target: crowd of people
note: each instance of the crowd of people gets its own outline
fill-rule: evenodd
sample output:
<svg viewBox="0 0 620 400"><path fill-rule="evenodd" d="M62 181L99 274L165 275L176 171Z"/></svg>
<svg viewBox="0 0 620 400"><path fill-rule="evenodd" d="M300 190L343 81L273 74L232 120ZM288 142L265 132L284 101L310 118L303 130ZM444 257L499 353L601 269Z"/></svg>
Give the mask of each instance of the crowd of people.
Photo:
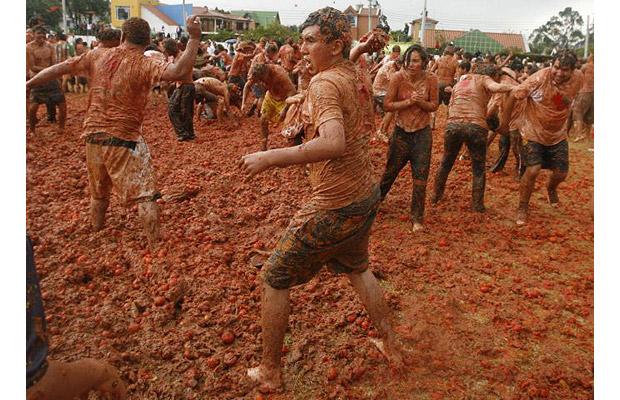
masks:
<svg viewBox="0 0 620 400"><path fill-rule="evenodd" d="M593 123L593 56L582 65L571 50L559 51L548 65L540 65L508 56L473 55L448 45L441 57L432 57L421 45L410 45L402 55L399 45L382 54L390 38L381 28L373 29L354 46L347 17L329 6L310 14L302 26L300 41L287 38L282 45L267 38L237 41L232 49L202 41L199 22L191 15L186 22L186 35L174 40L158 33L153 39L148 23L140 18L129 18L119 31L110 28L100 32L95 45L73 55L63 52L63 36L48 38L44 27L35 27L27 36L29 108L29 130L35 136L38 105L45 104L52 115L59 109L59 127L63 129L67 114L64 95L71 80L88 92L89 101L83 126L93 229L102 229L112 190L125 205L137 205L149 245L155 249L159 240L159 211L155 200L159 197L150 155L141 129L149 96L167 96L170 123L178 140L189 144L199 133L192 124L199 118L260 117L260 151L241 157L237 166L250 177L270 168L306 164L313 195L294 216L263 268L262 329L263 349L261 365L247 371L264 392L281 388L281 351L289 314L289 288L311 280L323 266L348 276L381 336L375 344L397 370L405 367L407 359L392 328L383 293L369 267L368 240L378 210L402 168L410 162L412 171L411 230L423 235L426 197L437 109L448 107L442 159L435 176L431 204L442 200L449 175L459 155L472 161L472 211L484 212L487 148L500 135L500 154L490 170L501 171L512 148L516 159L514 177L520 180L516 218L519 225L527 222L528 204L540 169L552 170L547 187L548 201L555 206L560 202L557 189L568 173L568 134L572 131L578 140L588 135ZM373 140L389 140L387 162L380 182L374 182L369 150ZM269 136L274 129L289 140L289 147L269 149ZM29 372L39 375L43 357L29 358ZM29 393L56 390L29 380ZM379 129L375 125L375 115L383 116ZM34 341L33 352L42 341Z"/></svg>

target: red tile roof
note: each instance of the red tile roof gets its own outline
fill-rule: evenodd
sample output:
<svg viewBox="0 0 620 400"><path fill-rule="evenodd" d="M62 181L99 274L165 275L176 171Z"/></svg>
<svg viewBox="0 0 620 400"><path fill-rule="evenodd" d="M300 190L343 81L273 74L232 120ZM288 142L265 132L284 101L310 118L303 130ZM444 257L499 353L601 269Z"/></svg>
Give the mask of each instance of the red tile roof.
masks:
<svg viewBox="0 0 620 400"><path fill-rule="evenodd" d="M171 18L158 9L156 7L149 4L141 4L141 6L145 8L156 16L161 20L167 25L172 26L177 26L178 24Z"/></svg>
<svg viewBox="0 0 620 400"><path fill-rule="evenodd" d="M434 48L440 46L444 41L448 42L453 41L461 37L467 33L467 31L433 29L432 29L426 29L424 36L424 45L428 48ZM517 48L524 52L527 50L525 46L524 40L521 34L487 32L481 32L483 33L492 39L496 41L506 48Z"/></svg>

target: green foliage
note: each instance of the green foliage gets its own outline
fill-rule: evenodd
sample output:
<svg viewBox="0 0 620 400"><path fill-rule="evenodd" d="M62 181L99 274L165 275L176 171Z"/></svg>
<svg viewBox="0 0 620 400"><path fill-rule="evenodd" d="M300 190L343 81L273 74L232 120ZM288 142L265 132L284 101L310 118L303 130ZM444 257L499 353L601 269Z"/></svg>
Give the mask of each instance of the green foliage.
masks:
<svg viewBox="0 0 620 400"><path fill-rule="evenodd" d="M223 42L229 39L233 39L236 38L236 33L232 31L224 30L220 30L219 32L215 34L211 34L203 35L202 38L203 40L208 39L218 42Z"/></svg>
<svg viewBox="0 0 620 400"><path fill-rule="evenodd" d="M260 26L253 30L247 31L242 34L243 40L251 40L258 41L261 37L265 37L276 40L280 45L284 43L287 37L291 37L297 41L300 36L298 29L293 29L290 27L285 26L275 23L269 25L264 27Z"/></svg>
<svg viewBox="0 0 620 400"><path fill-rule="evenodd" d="M583 19L578 11L574 10L570 7L566 7L563 11L560 11L558 15L553 17L543 25L533 31L529 38L530 42L530 50L535 53L544 54L549 54L555 49L557 50L565 48L575 49L583 45L585 36L581 30L584 23Z"/></svg>
<svg viewBox="0 0 620 400"><path fill-rule="evenodd" d="M62 24L62 9L60 0L26 0L26 17L27 23L34 17L41 17L45 24L52 29L55 29Z"/></svg>
<svg viewBox="0 0 620 400"><path fill-rule="evenodd" d="M90 14L94 15L104 22L109 22L109 18L110 4L109 0L66 0L67 16L69 19L74 18L77 22L86 21ZM34 16L40 16L48 27L57 30L62 26L62 0L26 0L26 15L27 21Z"/></svg>

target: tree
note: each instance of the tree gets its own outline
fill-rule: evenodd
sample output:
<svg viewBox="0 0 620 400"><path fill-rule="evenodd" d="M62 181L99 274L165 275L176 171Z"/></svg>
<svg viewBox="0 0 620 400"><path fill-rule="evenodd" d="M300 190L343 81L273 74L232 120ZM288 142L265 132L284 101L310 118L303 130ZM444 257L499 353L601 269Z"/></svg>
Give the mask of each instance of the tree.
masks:
<svg viewBox="0 0 620 400"><path fill-rule="evenodd" d="M284 43L287 37L291 37L297 41L300 35L298 31L294 30L289 27L281 25L276 23L273 23L266 26L259 26L255 29L243 33L243 40L251 40L258 41L262 37L266 37L270 39L274 39L280 46Z"/></svg>
<svg viewBox="0 0 620 400"><path fill-rule="evenodd" d="M62 8L60 0L27 0L26 5L26 17L28 25L33 18L40 17L46 26L56 28L62 23Z"/></svg>
<svg viewBox="0 0 620 400"><path fill-rule="evenodd" d="M557 50L566 48L575 49L583 45L584 35L581 30L584 22L578 11L574 10L570 7L566 7L563 11L560 11L558 15L553 17L543 25L533 31L529 38L530 42L530 48L532 52L543 54L550 54L553 50Z"/></svg>
<svg viewBox="0 0 620 400"><path fill-rule="evenodd" d="M106 22L109 22L110 3L109 0L66 0L67 14L67 18L77 23L84 22L91 22L91 16L93 15ZM26 15L27 21L34 17L41 17L46 25L51 28L58 30L62 25L62 0L26 0Z"/></svg>

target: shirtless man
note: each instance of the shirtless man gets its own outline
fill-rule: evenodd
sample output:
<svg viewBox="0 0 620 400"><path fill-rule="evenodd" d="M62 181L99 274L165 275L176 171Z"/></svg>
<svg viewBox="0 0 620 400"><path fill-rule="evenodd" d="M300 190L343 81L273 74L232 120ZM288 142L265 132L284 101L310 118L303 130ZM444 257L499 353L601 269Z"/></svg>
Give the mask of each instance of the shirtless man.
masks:
<svg viewBox="0 0 620 400"><path fill-rule="evenodd" d="M278 47L272 44L268 44L265 49L265 50L255 55L250 65L248 76L255 65L262 64L273 64L277 61ZM265 98L266 92L266 88L260 83L255 83L250 87L255 98L255 100L251 108L247 112L248 116L252 115L255 109L262 110L263 99ZM243 100L245 103L246 95L246 91L244 86L243 95Z"/></svg>
<svg viewBox="0 0 620 400"><path fill-rule="evenodd" d="M435 73L437 75L439 84L439 104L443 104L448 105L450 100L451 93L445 91L445 87L450 87L454 85L454 78L457 71L458 62L454 56L454 49L452 46L448 46L444 51L444 53L433 66L430 71Z"/></svg>
<svg viewBox="0 0 620 400"><path fill-rule="evenodd" d="M572 117L574 124L574 128L576 135L574 142L577 142L586 138L589 133L594 122L594 55L590 55L587 62L582 66L581 71L583 75L583 83L582 87L574 101Z"/></svg>
<svg viewBox="0 0 620 400"><path fill-rule="evenodd" d="M75 76L75 84L74 89L76 93L84 93L88 90L87 86L88 82L87 78L84 76ZM89 51L88 47L80 37L75 40L75 53L77 57Z"/></svg>
<svg viewBox="0 0 620 400"><path fill-rule="evenodd" d="M305 107L309 117L306 127L306 141L303 145L249 154L243 157L238 164L250 177L270 168L302 164L309 164L312 197L296 214L262 270L263 287L262 306L262 360L259 366L248 370L248 375L259 384L259 391L273 391L282 386L281 364L282 348L290 311L289 292L291 287L308 282L326 265L334 272L346 274L365 306L382 340L373 341L396 367L402 367L402 358L381 288L368 266L368 238L379 204L379 189L373 180L369 152L369 140L371 132L364 120L371 116L366 112L371 108L370 87L361 88L353 63L346 59L351 43L349 23L345 15L333 8L327 7L310 14L301 27L303 40L302 53L309 60L311 71L314 75L309 87Z"/></svg>
<svg viewBox="0 0 620 400"><path fill-rule="evenodd" d="M278 54L278 59L281 66L289 73L289 77L293 80L293 76L292 72L295 66L294 52L293 43L294 43L292 38L288 37L284 45L279 49Z"/></svg>
<svg viewBox="0 0 620 400"><path fill-rule="evenodd" d="M95 231L102 230L111 191L113 187L123 203L129 206L137 204L140 217L143 222L147 238L151 247L155 247L159 238L159 210L155 200L160 196L156 186L150 153L141 133L149 93L154 82L181 80L191 73L201 34L200 25L196 17L190 16L186 23L190 39L186 50L174 64L144 56L144 50L150 39L150 27L144 19L130 17L122 26L122 46L102 51L89 52L43 70L26 84L30 87L50 81L67 73L89 76L92 90L86 114L83 137L86 143L86 156L91 202L90 208L92 224Z"/></svg>
<svg viewBox="0 0 620 400"><path fill-rule="evenodd" d="M541 169L548 169L552 170L547 187L548 201L553 206L557 206L559 202L557 188L560 183L565 180L568 172L568 161L567 121L571 104L580 90L583 81L574 69L577 59L573 52L566 50L558 53L554 59L552 66L538 71L514 89L508 98L501 119L500 133L508 133L508 125L515 101L526 100L520 123L520 131L524 140L523 155L526 168L520 184L519 202L516 221L517 225L524 225L527 219L529 203L536 179Z"/></svg>
<svg viewBox="0 0 620 400"><path fill-rule="evenodd" d="M243 92L243 97L241 111L245 112L248 107L249 100L248 100L250 88L254 85L260 85L265 87L266 93L262 103L260 120L263 139L262 151L267 150L268 143L269 127L270 123L277 124L282 119L281 114L285 112L287 105L285 101L290 96L294 95L296 91L294 84L290 80L288 72L280 66L275 64L262 64L253 62L253 65Z"/></svg>
<svg viewBox="0 0 620 400"><path fill-rule="evenodd" d="M231 93L231 103L241 108L242 94L246 83L251 61L253 57L253 48L247 43L241 43L238 48L233 59L229 73L228 80L229 83L234 85L235 87L234 93Z"/></svg>
<svg viewBox="0 0 620 400"><path fill-rule="evenodd" d="M176 86L169 99L168 110L169 118L176 133L178 141L187 141L195 139L193 124L193 119L195 95L195 88L192 77L192 70L176 82ZM164 40L164 55L170 59L177 60L183 55L178 51L177 42L173 39L169 38Z"/></svg>
<svg viewBox="0 0 620 400"><path fill-rule="evenodd" d="M29 116L29 127L31 135L35 135L37 120L37 112L40 104L49 104L50 109L58 106L59 112L59 130L61 133L64 129L66 120L66 104L64 95L60 87L58 80L54 79L38 85L31 85L30 95ZM46 30L42 27L38 27L34 29L34 40L26 46L27 62L27 68L31 77L36 77L40 72L46 68L56 64L56 49L46 42Z"/></svg>
<svg viewBox="0 0 620 400"><path fill-rule="evenodd" d="M218 120L222 119L225 112L228 116L230 106L229 93L227 84L211 77L204 77L193 81L196 89L196 101L199 105L196 113L199 118L200 115L206 103L212 109L214 109Z"/></svg>
<svg viewBox="0 0 620 400"><path fill-rule="evenodd" d="M462 146L464 142L468 147L472 165L472 196L471 207L475 212L485 212L484 199L486 163L487 137L488 128L487 119L488 115L487 106L492 94L497 93L509 92L513 86L498 83L500 77L497 69L494 65L484 64L473 73L468 74L452 88L452 98L450 102L444 141L444 153L435 177L434 194L431 202L435 204L442 199L447 179Z"/></svg>

